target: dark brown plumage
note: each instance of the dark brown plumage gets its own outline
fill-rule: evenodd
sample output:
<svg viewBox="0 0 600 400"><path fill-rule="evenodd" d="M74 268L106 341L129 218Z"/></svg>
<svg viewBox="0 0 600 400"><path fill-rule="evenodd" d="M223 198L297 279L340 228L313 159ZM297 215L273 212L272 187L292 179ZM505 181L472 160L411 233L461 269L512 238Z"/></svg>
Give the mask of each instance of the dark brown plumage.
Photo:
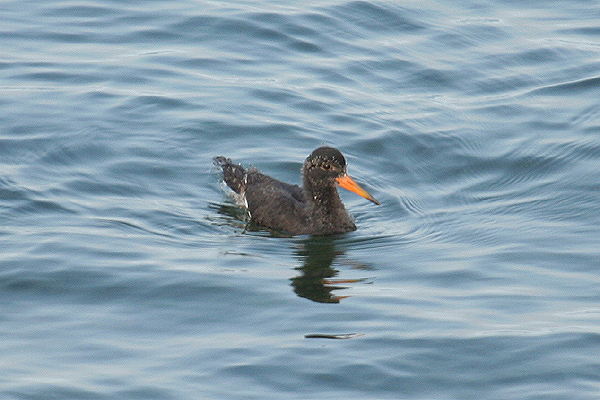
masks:
<svg viewBox="0 0 600 400"><path fill-rule="evenodd" d="M242 166L232 163L230 159L222 157L214 157L215 164L222 167L226 184L244 199L252 221L259 225L275 230L296 234L305 234L322 235L346 232L356 230L356 226L344 207L337 191L337 185L354 192L367 199L379 204L374 198L347 175L345 158L337 149L330 147L320 147L312 152L305 162L302 170L303 182L302 187L281 182L254 169L245 170Z"/></svg>

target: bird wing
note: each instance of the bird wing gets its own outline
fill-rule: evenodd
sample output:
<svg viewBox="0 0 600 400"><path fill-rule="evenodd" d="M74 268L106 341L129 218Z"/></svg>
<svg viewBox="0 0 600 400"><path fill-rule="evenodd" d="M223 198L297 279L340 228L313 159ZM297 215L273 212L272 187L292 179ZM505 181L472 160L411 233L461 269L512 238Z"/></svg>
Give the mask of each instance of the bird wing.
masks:
<svg viewBox="0 0 600 400"><path fill-rule="evenodd" d="M250 214L253 221L260 225L268 227L275 230L287 231L291 233L301 233L299 230L306 229L309 219L309 215L303 193L301 188L297 186L284 183L257 172L248 174L248 182L245 192L245 196Z"/></svg>

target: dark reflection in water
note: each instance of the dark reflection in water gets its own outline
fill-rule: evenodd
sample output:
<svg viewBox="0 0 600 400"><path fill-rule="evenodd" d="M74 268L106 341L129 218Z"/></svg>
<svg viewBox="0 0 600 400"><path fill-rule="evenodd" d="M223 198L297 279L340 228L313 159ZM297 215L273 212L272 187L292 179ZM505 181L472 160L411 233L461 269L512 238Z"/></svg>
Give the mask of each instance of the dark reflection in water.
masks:
<svg viewBox="0 0 600 400"><path fill-rule="evenodd" d="M339 284L357 282L361 280L337 280L329 279L336 276L339 271L331 267L335 259L344 253L335 244L336 236L314 236L303 241L297 252L298 258L303 261L303 266L294 268L302 273L301 275L291 279L294 290L299 296L316 302L327 303L339 303L340 300L349 296L338 296L332 293L335 290L345 289L345 286L339 286Z"/></svg>
<svg viewBox="0 0 600 400"><path fill-rule="evenodd" d="M340 272L332 266L336 258L343 255L344 251L339 247L339 235L329 236L311 236L297 242L298 246L296 251L297 259L302 262L302 266L294 268L302 274L290 280L296 294L301 297L320 303L339 303L341 299L348 297L332 294L333 291L346 289L347 287L341 285L366 281L366 278L358 279L334 279ZM246 212L242 209L233 205L212 203L208 206L220 214L228 217L225 223L232 226L243 227L244 232L266 233L270 237L288 238L293 237L283 232L273 231L259 226L250 221ZM361 265L352 265L352 268L365 269L371 269L371 266Z"/></svg>

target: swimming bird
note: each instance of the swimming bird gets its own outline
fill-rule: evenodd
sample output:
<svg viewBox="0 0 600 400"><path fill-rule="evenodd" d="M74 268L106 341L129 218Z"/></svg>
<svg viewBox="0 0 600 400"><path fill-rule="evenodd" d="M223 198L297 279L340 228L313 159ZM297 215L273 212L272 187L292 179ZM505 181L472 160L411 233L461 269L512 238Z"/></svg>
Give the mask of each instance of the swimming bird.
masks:
<svg viewBox="0 0 600 400"><path fill-rule="evenodd" d="M245 169L240 165L234 164L230 159L220 156L214 158L214 163L223 169L224 180L231 189L240 195L250 215L251 220L258 225L278 231L284 231L294 235L302 234L323 235L342 233L357 230L356 226L340 199L337 189L338 185L375 203L380 204L374 197L356 183L347 173L346 161L340 151L331 147L319 147L306 158L302 170L302 186L288 184L277 180L254 169Z"/></svg>

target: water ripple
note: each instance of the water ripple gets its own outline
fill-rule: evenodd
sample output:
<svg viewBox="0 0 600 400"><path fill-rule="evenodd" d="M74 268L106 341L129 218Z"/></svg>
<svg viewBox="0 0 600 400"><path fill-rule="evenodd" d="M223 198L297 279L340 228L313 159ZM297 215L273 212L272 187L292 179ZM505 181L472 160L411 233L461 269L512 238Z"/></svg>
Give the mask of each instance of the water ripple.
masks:
<svg viewBox="0 0 600 400"><path fill-rule="evenodd" d="M600 122L597 5L592 2L519 2L428 2L417 5L367 1L273 3L209 2L82 2L10 0L2 3L0 131L0 260L1 346L6 360L0 394L10 398L315 398L440 398L525 399L556 395L583 400L598 398L598 261ZM321 145L339 146L348 161L348 172L383 203L378 207L346 192L340 193L359 230L330 238L288 237L247 225L245 213L224 197L210 159L220 154L289 182L298 182L301 163L312 150ZM347 341L325 339L353 332L360 334Z"/></svg>

